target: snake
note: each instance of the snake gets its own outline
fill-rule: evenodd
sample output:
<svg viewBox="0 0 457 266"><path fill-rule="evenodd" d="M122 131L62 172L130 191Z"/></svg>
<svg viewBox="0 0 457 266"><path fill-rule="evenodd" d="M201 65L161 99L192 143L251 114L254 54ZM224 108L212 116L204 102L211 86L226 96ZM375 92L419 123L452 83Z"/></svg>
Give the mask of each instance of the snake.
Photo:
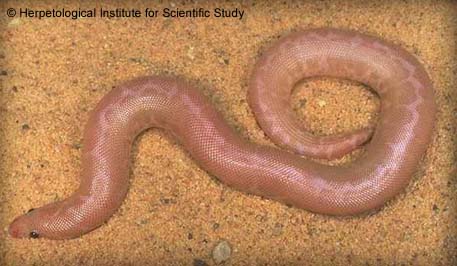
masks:
<svg viewBox="0 0 457 266"><path fill-rule="evenodd" d="M247 101L260 127L276 145L261 145L247 140L228 124L207 97L197 88L184 78L164 75L154 75L138 77L122 82L103 97L89 115L83 137L81 181L78 189L66 198L31 210L14 219L8 229L10 236L17 238L71 239L79 237L103 225L119 208L128 192L132 145L138 135L148 128L160 128L170 132L201 168L231 188L323 215L336 216L352 216L380 209L390 200L403 191L410 182L432 139L436 112L434 89L426 70L416 57L400 46L371 35L348 29L326 28L295 30L280 38L260 55L248 80ZM327 77L351 80L368 86L381 99L375 126L332 135L317 135L310 132L291 107L292 90L298 82L311 77ZM335 159L363 146L363 154L347 165L330 165L314 159Z"/></svg>

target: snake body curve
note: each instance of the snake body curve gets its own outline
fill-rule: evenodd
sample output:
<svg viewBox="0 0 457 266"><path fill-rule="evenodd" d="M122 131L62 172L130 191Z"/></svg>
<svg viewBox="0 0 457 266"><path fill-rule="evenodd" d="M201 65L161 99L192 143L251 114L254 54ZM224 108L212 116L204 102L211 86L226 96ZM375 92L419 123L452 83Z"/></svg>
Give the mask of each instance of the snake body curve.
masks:
<svg viewBox="0 0 457 266"><path fill-rule="evenodd" d="M128 191L130 151L133 141L140 132L151 127L159 127L171 131L199 164L203 168L230 186L246 192L267 197L318 213L334 215L351 215L380 207L399 192L407 185L430 141L434 123L435 111L434 93L430 79L419 62L402 48L373 37L350 31L324 28L296 32L282 38L262 55L254 69L249 88L248 99L259 124L269 137L282 146L288 147L297 153L316 158L335 158L347 153L368 141L364 155L348 166L328 166L311 161L287 151L248 142L238 135L199 91L181 79L157 76L144 77L129 81L115 88L102 99L91 114L84 133L81 182L79 189L66 199L30 211L16 218L8 228L12 237L42 237L54 239L65 239L78 237L102 225L119 208ZM306 133L290 107L290 97L293 86L302 79L316 76L328 76L358 81L371 87L381 98L381 107L377 126L374 131L363 129L343 135L319 137Z"/></svg>

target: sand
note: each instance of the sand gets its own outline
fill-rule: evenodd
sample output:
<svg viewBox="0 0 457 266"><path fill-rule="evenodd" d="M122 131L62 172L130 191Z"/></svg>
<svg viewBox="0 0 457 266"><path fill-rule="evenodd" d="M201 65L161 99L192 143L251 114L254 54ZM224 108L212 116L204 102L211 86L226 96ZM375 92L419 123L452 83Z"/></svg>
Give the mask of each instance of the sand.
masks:
<svg viewBox="0 0 457 266"><path fill-rule="evenodd" d="M45 3L1 1L0 91L0 174L0 261L5 265L216 265L213 253L215 246L224 257L221 265L457 265L456 207L457 193L457 64L457 3L453 1L285 1L233 3L191 2L195 3L134 1L126 3L101 4L86 2L80 6L49 1ZM64 198L78 187L82 134L89 112L110 89L121 81L148 74L166 74L184 77L198 86L236 130L244 137L255 143L273 145L258 126L246 100L247 83L257 58L278 37L299 29L322 26L352 29L379 37L397 44L416 55L428 71L435 87L438 111L433 139L424 159L406 190L377 212L346 218L318 215L273 201L239 192L221 183L201 169L169 132L153 129L138 137L132 157L131 184L127 198L118 212L102 227L78 239L65 241L11 239L7 234L7 227L14 217L33 207ZM361 85L337 80L318 79L305 82L294 92L294 109L314 134L331 134L353 130L376 122L379 101L375 95ZM8 18L7 8L52 9L112 9L119 8L143 10L148 7L155 9L223 8L244 10L243 18L88 18ZM357 152L335 163L349 163L362 152Z"/></svg>

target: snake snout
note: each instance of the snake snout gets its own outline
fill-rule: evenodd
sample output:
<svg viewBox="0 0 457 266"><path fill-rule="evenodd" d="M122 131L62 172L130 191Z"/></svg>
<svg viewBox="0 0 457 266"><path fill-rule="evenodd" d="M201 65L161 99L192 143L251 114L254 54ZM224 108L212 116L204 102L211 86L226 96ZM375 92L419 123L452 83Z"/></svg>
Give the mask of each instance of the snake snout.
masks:
<svg viewBox="0 0 457 266"><path fill-rule="evenodd" d="M24 216L22 215L13 220L8 229L8 232L11 237L16 238L21 238L28 237L29 234L28 223Z"/></svg>

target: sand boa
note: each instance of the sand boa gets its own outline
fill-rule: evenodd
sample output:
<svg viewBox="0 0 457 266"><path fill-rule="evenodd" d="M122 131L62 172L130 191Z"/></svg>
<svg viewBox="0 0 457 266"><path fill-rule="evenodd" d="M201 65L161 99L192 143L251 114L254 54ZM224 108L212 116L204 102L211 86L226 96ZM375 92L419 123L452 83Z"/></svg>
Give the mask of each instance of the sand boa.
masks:
<svg viewBox="0 0 457 266"><path fill-rule="evenodd" d="M351 215L380 207L407 185L430 141L435 115L434 92L428 76L417 60L403 49L375 38L354 32L332 29L315 29L293 33L281 39L260 57L250 82L248 99L259 123L272 140L301 154L318 158L333 158L344 155L371 139L363 156L347 167L322 165L283 150L250 143L243 139L228 125L199 91L180 79L156 76L139 78L125 83L115 88L103 98L92 113L85 130L82 159L82 176L80 188L67 199L31 211L19 217L10 225L9 232L14 237L44 237L54 239L75 238L102 225L120 206L127 192L129 180L129 165L132 142L141 131L151 127L163 128L171 131L202 167L225 183L240 190L278 200L315 212L334 215ZM356 80L373 88L381 99L381 108L377 126L373 133L368 128L337 136L317 137L305 132L290 107L291 88L300 80L311 76L328 76Z"/></svg>

